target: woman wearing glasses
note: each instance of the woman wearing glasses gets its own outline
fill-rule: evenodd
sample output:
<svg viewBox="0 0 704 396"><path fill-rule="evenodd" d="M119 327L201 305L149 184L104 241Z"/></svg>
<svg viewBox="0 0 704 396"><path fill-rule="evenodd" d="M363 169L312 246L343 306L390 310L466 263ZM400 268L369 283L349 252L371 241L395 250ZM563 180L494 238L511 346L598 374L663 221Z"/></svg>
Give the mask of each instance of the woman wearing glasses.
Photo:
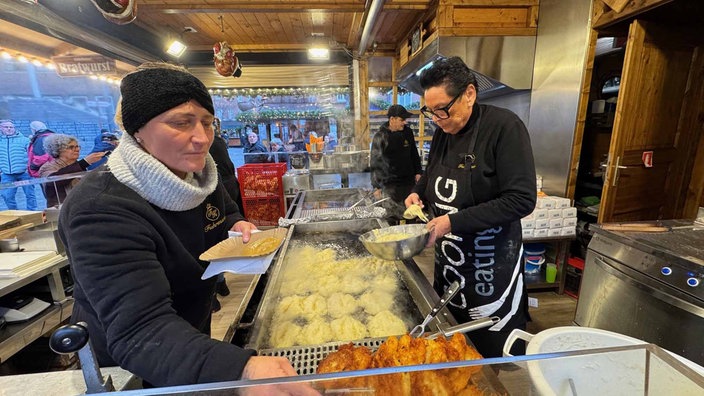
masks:
<svg viewBox="0 0 704 396"><path fill-rule="evenodd" d="M459 57L439 60L421 75L420 83L424 91L425 106L420 111L437 125L431 145L426 171L405 201L406 206L425 203L434 217L427 225L432 231L429 245L436 244L434 287L439 294L454 281L459 280L462 288L448 306L459 323L482 317L499 316L500 321L488 329L473 332L471 337L480 353L487 358L501 356L503 343L513 328L524 328L528 317L526 291L521 260L521 218L532 212L536 201L535 169L529 135L523 122L513 113L505 109L477 103L477 79Z"/></svg>
<svg viewBox="0 0 704 396"><path fill-rule="evenodd" d="M51 134L44 139L43 145L46 152L53 158L41 166L39 170L40 177L54 176L85 171L92 164L97 162L103 158L106 152L97 152L89 154L84 158L79 161L80 151L80 146L75 137L63 134ZM43 188L47 201L47 207L51 207L56 206L63 202L71 189L79 182L80 178L75 178L44 183Z"/></svg>

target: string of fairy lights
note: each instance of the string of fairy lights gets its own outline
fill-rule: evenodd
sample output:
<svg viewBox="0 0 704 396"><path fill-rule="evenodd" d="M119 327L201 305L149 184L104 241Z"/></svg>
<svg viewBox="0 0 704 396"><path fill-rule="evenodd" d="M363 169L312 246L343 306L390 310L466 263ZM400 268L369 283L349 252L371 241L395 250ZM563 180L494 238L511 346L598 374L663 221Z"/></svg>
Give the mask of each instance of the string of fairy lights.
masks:
<svg viewBox="0 0 704 396"><path fill-rule="evenodd" d="M56 66L51 60L43 59L34 56L28 55L18 52L5 49L0 49L0 58L7 60L14 60L21 63L31 63L34 67L43 68L50 70L56 70ZM82 73L86 77L95 80L102 81L117 86L120 84L121 78L115 76L111 76L89 73Z"/></svg>
<svg viewBox="0 0 704 396"><path fill-rule="evenodd" d="M279 88L246 88L224 89L219 88L215 89L209 89L209 94L223 97L244 96L262 96L266 95L271 96L299 95L314 96L318 96L326 94L349 94L350 90L349 87L281 87Z"/></svg>
<svg viewBox="0 0 704 396"><path fill-rule="evenodd" d="M211 95L229 101L244 97L254 98L272 96L323 97L327 95L350 95L350 86L333 86L331 87L281 87L247 88L212 88L208 90ZM349 115L349 109L344 108L332 109L322 109L312 103L306 105L314 108L306 109L281 109L275 108L257 109L253 111L243 111L238 114L237 119L242 122L253 122L269 120L296 119L302 118L309 119L323 119L333 116L344 116ZM7 60L12 60L22 63L31 63L34 67L50 70L56 70L56 66L52 60L42 58L7 49L0 49L0 58ZM109 76L85 72L85 77L118 86L121 80L120 76Z"/></svg>

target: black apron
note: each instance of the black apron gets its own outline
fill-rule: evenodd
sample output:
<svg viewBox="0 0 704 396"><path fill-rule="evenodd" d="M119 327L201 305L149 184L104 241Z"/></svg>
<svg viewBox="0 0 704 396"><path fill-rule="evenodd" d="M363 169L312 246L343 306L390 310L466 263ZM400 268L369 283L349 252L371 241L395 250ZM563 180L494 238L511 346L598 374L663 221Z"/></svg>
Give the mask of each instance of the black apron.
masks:
<svg viewBox="0 0 704 396"><path fill-rule="evenodd" d="M502 321L489 328L468 334L484 357L501 356L503 341L513 328L524 328L527 318L527 296L525 290L522 260L522 240L520 220L511 223L498 226L476 233L459 235L450 233L435 241L435 255L434 288L440 296L453 281L460 281L460 292L447 306L459 324L471 321L470 310L474 308L478 315L485 317L498 316ZM481 158L477 158L475 150L482 112L470 131L471 135L464 168L454 168L444 165L447 147L439 147L433 154L438 157L427 169L427 184L424 194L433 215L437 217L476 205L471 182L472 173L481 172Z"/></svg>

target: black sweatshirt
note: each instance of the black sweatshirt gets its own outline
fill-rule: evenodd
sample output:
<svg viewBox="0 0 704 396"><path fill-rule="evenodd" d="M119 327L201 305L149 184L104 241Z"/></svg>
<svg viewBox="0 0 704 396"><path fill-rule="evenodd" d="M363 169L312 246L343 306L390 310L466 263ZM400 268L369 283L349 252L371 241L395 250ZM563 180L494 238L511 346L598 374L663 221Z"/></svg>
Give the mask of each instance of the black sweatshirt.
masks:
<svg viewBox="0 0 704 396"><path fill-rule="evenodd" d="M386 185L403 184L413 184L415 180L415 175L422 173L420 159L412 130L406 125L402 131L393 132L388 129L388 122L382 125L377 133L373 137L370 156L371 180L373 188L381 188Z"/></svg>
<svg viewBox="0 0 704 396"><path fill-rule="evenodd" d="M208 336L212 301L215 291L215 278L200 280L207 264L197 258L200 254L227 236L227 231L235 222L243 219L236 205L225 192L222 184L196 208L180 212L164 210L150 204L133 190L121 183L110 173L89 173L69 195L60 212L59 233L65 245L75 281L73 321L86 321L98 362L102 366L118 365L156 386L165 386L235 380L239 378L248 359L254 352L212 339Z"/></svg>
<svg viewBox="0 0 704 396"><path fill-rule="evenodd" d="M529 135L525 126L518 116L509 110L489 105L475 104L472 115L466 126L456 135L445 134L441 128L436 129L432 140L427 170L441 157L435 153L445 152L445 166L458 167L467 153L472 133L469 133L481 114L479 129L474 152L476 156L476 171L471 172L471 184L475 202L474 206L463 208L456 213L450 215L451 229L454 234L468 234L477 232L499 225L513 222L531 213L534 209L537 195L535 169ZM425 172L413 190L423 198L428 179L434 177Z"/></svg>

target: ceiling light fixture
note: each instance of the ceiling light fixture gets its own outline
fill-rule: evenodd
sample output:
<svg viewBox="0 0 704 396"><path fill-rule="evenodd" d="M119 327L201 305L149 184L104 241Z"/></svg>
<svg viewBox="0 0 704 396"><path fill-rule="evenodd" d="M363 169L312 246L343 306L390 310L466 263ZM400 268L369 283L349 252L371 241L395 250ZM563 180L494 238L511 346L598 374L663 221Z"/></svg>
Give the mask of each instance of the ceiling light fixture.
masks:
<svg viewBox="0 0 704 396"><path fill-rule="evenodd" d="M174 57L178 58L183 55L187 48L187 47L183 42L183 37L184 33L197 33L196 29L190 26L187 26L180 32L179 39L172 39L169 44L166 50L166 53Z"/></svg>
<svg viewBox="0 0 704 396"><path fill-rule="evenodd" d="M315 32L311 34L312 38L310 47L307 52L308 52L308 59L317 61L324 60L329 60L330 56L330 50L325 38L324 33L319 33Z"/></svg>
<svg viewBox="0 0 704 396"><path fill-rule="evenodd" d="M329 48L324 47L320 46L316 46L308 49L308 58L311 60L329 60L330 58L330 53Z"/></svg>
<svg viewBox="0 0 704 396"><path fill-rule="evenodd" d="M175 39L169 44L169 45L166 51L168 54L177 58L181 56L185 51L188 47L180 41Z"/></svg>

